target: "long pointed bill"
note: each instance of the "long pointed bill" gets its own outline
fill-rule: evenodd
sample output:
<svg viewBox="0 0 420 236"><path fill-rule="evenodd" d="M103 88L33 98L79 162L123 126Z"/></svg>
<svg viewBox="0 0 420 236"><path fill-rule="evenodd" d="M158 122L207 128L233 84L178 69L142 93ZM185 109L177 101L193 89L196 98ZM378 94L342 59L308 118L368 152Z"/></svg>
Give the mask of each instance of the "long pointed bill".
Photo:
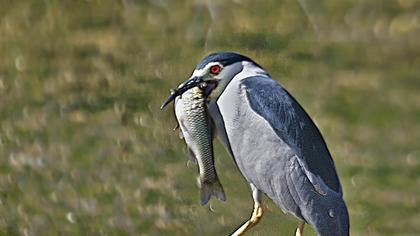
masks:
<svg viewBox="0 0 420 236"><path fill-rule="evenodd" d="M171 89L171 93L169 97L167 99L162 105L160 109L162 109L165 107L174 100L175 100L176 97L181 95L186 91L198 85L203 81L201 77L200 77L195 76L191 78L184 83L179 86L178 89Z"/></svg>

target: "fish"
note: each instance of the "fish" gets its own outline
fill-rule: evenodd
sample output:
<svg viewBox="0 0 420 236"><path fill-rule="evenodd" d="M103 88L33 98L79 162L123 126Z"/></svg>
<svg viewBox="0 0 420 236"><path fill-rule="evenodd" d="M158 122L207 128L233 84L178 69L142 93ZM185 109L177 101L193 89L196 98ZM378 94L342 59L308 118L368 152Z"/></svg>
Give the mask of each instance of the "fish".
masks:
<svg viewBox="0 0 420 236"><path fill-rule="evenodd" d="M213 138L214 132L212 128L211 120L207 113L206 96L207 91L208 91L206 82L203 82L200 86L194 87L187 90L175 98L175 114L184 140L187 145L189 154L190 156L189 161L198 164L198 169L199 173L198 180L200 191L200 201L201 205L206 205L212 197L214 197L222 201L226 200L224 189L218 178L214 163Z"/></svg>

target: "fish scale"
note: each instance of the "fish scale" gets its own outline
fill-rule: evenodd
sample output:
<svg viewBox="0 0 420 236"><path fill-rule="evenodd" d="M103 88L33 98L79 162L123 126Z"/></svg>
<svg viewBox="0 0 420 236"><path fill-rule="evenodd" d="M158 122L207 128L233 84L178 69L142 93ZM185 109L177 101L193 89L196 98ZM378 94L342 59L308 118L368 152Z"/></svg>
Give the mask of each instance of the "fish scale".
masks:
<svg viewBox="0 0 420 236"><path fill-rule="evenodd" d="M189 130L190 134L193 138L197 142L199 150L193 150L196 156L200 155L201 158L197 160L199 165L200 177L201 182L212 182L216 177L214 165L211 132L209 125L208 118L206 113L205 100L203 96L202 91L196 87L189 90L183 94L182 99L184 106L185 111L188 124L190 124Z"/></svg>
<svg viewBox="0 0 420 236"><path fill-rule="evenodd" d="M177 116L183 133L188 132L185 136L190 138L184 140L192 151L198 164L199 170L199 177L201 201L202 205L206 204L212 196L224 201L225 199L223 188L219 181L214 164L213 141L212 132L209 118L207 114L206 100L202 90L197 87L195 87L188 90L182 95L183 112L186 116L182 118Z"/></svg>

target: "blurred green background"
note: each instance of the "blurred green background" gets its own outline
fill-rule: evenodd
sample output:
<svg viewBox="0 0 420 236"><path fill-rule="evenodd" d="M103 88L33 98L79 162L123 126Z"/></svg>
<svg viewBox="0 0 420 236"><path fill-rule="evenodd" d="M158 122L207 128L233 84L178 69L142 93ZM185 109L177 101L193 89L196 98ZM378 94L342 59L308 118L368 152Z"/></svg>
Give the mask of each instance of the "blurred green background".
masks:
<svg viewBox="0 0 420 236"><path fill-rule="evenodd" d="M296 0L268 1L237 0L233 1L129 0L113 1L91 0L87 1L61 0L24 1L0 0L0 235L226 235L249 217L253 204L247 184L220 144L216 145L216 165L228 198L227 202L211 201L213 211L199 205L195 166L186 168L187 156L184 143L172 129L176 125L172 108L160 112L159 107L171 88L185 80L201 58L211 52L223 50L236 51L251 57L264 67L293 94L318 124L334 157L343 186L350 214L352 235L420 235L420 2L415 0L325 1ZM297 222L293 217L284 214L266 197L264 203L266 213L262 221L248 235L293 235ZM308 226L305 235L315 235Z"/></svg>

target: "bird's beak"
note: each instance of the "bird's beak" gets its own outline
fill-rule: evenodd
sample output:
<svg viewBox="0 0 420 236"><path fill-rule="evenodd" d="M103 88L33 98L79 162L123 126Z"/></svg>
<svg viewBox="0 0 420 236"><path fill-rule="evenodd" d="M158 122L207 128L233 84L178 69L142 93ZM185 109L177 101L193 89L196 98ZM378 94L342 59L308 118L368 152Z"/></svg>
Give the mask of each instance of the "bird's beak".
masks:
<svg viewBox="0 0 420 236"><path fill-rule="evenodd" d="M193 76L185 82L181 84L178 88L179 89L171 89L171 93L170 95L164 103L162 104L161 109L162 109L168 105L170 103L177 97L181 95L186 91L193 87L198 86L202 81L203 83L203 77Z"/></svg>

